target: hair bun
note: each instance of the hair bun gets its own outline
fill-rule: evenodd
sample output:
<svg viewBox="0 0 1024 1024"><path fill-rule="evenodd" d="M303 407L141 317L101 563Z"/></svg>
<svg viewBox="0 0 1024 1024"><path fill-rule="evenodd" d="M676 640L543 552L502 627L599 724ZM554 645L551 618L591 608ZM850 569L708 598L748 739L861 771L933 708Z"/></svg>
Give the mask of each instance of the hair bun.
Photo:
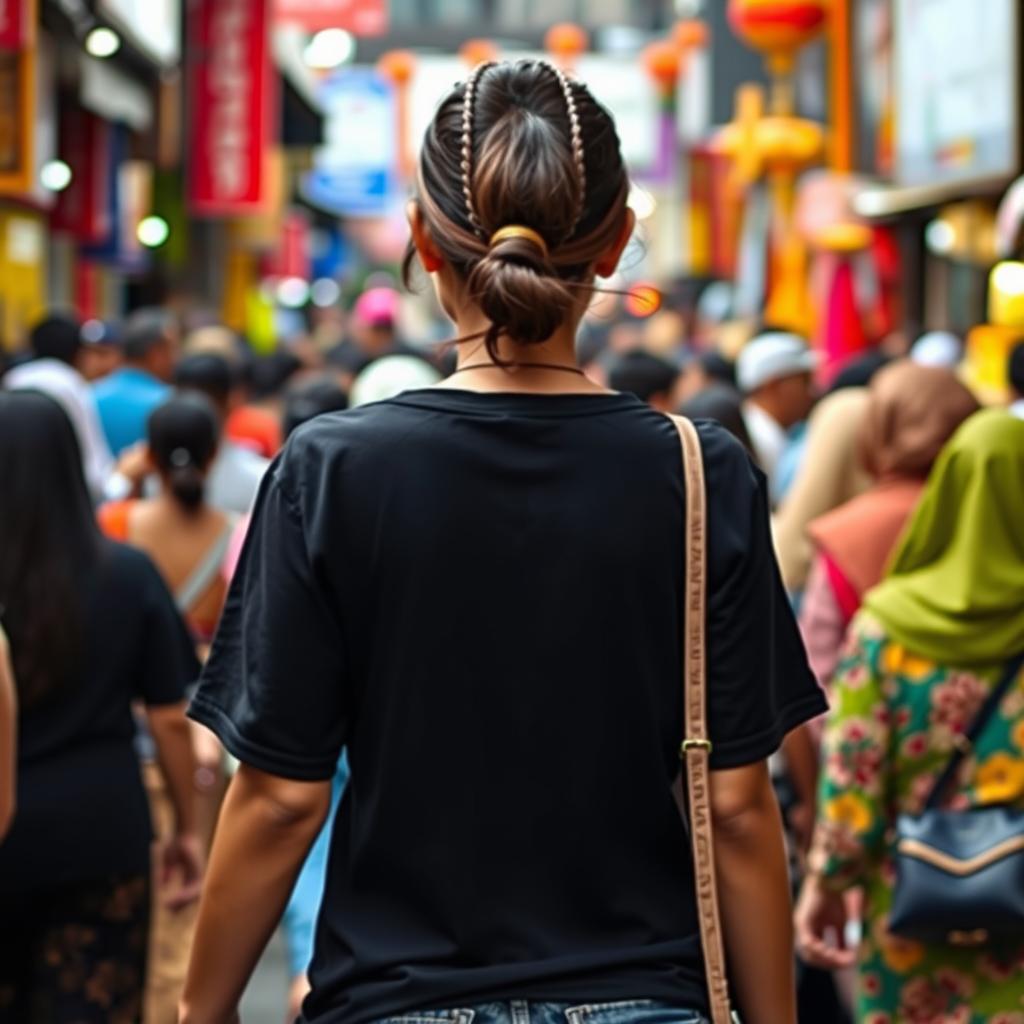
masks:
<svg viewBox="0 0 1024 1024"><path fill-rule="evenodd" d="M470 293L494 326L512 340L522 343L538 343L547 340L562 324L575 301L575 295L562 279L554 275L546 253L533 238L517 235L509 235L497 241L471 271L468 283Z"/></svg>

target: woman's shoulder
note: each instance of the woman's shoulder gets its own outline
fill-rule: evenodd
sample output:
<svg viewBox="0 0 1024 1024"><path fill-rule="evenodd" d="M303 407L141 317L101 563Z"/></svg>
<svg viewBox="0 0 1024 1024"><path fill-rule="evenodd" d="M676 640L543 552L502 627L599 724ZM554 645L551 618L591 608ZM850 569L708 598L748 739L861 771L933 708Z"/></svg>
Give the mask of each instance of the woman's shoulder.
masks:
<svg viewBox="0 0 1024 1024"><path fill-rule="evenodd" d="M97 518L101 531L111 540L124 543L128 540L130 533L130 518L133 510L137 504L137 499L124 499L107 502L100 506L97 512Z"/></svg>
<svg viewBox="0 0 1024 1024"><path fill-rule="evenodd" d="M102 542L97 568L97 583L101 588L108 589L119 597L140 600L151 594L155 588L164 587L163 579L149 555L139 548L107 536Z"/></svg>

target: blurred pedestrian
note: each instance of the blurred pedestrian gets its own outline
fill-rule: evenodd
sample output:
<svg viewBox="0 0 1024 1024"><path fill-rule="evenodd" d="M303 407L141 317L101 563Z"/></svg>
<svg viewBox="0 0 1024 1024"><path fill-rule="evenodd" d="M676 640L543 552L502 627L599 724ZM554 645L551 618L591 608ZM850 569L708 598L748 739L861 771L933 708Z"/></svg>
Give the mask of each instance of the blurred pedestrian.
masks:
<svg viewBox="0 0 1024 1024"><path fill-rule="evenodd" d="M15 811L15 800L17 757L17 700L11 665L9 644L6 634L0 624L0 843L7 834Z"/></svg>
<svg viewBox="0 0 1024 1024"><path fill-rule="evenodd" d="M221 570L234 522L208 500L207 490L220 443L220 422L214 409L205 397L187 392L170 399L151 413L147 428L147 451L151 468L160 486L154 497L108 503L100 509L99 519L104 532L111 538L146 551L160 571L199 644L211 641L225 599L225 586Z"/></svg>
<svg viewBox="0 0 1024 1024"><path fill-rule="evenodd" d="M735 365L718 351L705 351L684 356L681 374L677 382L675 394L677 404L682 404L706 390L720 385L735 391L737 387Z"/></svg>
<svg viewBox="0 0 1024 1024"><path fill-rule="evenodd" d="M1011 397L1010 412L1018 418L1024 419L1024 342L1015 346L1011 354L1008 366L1008 379Z"/></svg>
<svg viewBox="0 0 1024 1024"><path fill-rule="evenodd" d="M183 394L172 398L152 412L147 427L147 457L160 488L152 498L111 503L100 509L99 520L105 535L146 552L160 572L201 654L212 639L227 594L224 568L234 523L206 501L206 483L219 446L220 423L208 401L199 394ZM152 950L145 1000L147 1024L174 1024L186 969L196 907L167 907L159 887L153 899ZM197 829L206 849L223 792L223 750L209 731L192 724L191 731L197 769L191 784L197 812ZM173 833L173 796L159 771L153 750L143 743L143 774L159 843L167 842Z"/></svg>
<svg viewBox="0 0 1024 1024"><path fill-rule="evenodd" d="M677 361L686 341L686 327L684 317L679 313L670 309L663 309L647 318L643 326L643 337L642 350L648 352L669 362Z"/></svg>
<svg viewBox="0 0 1024 1024"><path fill-rule="evenodd" d="M805 341L795 334L773 331L756 336L742 350L737 362L737 383L745 397L744 418L759 464L767 475L774 501L778 501L779 489L778 466L790 439L790 431L807 417L813 405L813 373L818 364L817 355L809 349Z"/></svg>
<svg viewBox="0 0 1024 1024"><path fill-rule="evenodd" d="M34 1021L138 1021L146 966L149 913L151 823L134 748L133 702L142 702L173 805L174 826L158 867L168 880L167 900L179 907L197 899L203 859L195 828L192 795L193 760L184 708L184 688L198 672L189 637L158 572L144 554L105 540L96 528L73 430L61 408L43 394L0 394L0 612L9 639L19 706L17 813L10 832L0 848L0 1020L6 1024Z"/></svg>
<svg viewBox="0 0 1024 1024"><path fill-rule="evenodd" d="M209 502L216 510L242 516L250 511L261 481L269 465L269 461L234 441L221 437L214 461L208 469L206 488ZM236 387L231 364L221 355L205 353L185 356L178 365L174 381L180 390L200 393L210 401L219 421L218 436L222 431L236 405Z"/></svg>
<svg viewBox="0 0 1024 1024"><path fill-rule="evenodd" d="M431 387L442 378L436 369L419 357L403 355L392 355L375 361L365 368L354 381L351 391L351 405L356 407L394 397L405 391Z"/></svg>
<svg viewBox="0 0 1024 1024"><path fill-rule="evenodd" d="M931 331L922 335L911 347L909 358L915 364L926 367L942 368L953 371L958 367L963 357L963 343L957 335L947 331Z"/></svg>
<svg viewBox="0 0 1024 1024"><path fill-rule="evenodd" d="M660 357L641 349L635 350L615 356L609 365L608 385L611 390L633 395L657 410L664 412L672 411L675 384L679 374L677 367Z"/></svg>
<svg viewBox="0 0 1024 1024"><path fill-rule="evenodd" d="M339 384L335 375L327 372L299 380L287 390L284 401L283 428L285 438L289 437L301 425L321 415L331 412L343 411L349 407L349 397Z"/></svg>
<svg viewBox="0 0 1024 1024"><path fill-rule="evenodd" d="M773 519L773 535L785 586L798 605L815 552L806 528L814 520L866 490L871 482L858 457L858 438L869 401L868 390L861 388L847 388L829 395L820 401L811 416L803 458L797 477Z"/></svg>
<svg viewBox="0 0 1024 1024"><path fill-rule="evenodd" d="M241 761L221 815L183 1003L182 1024L229 1019L325 815L340 751L347 748L353 774L334 829L303 1022L368 1022L418 1012L493 1024L534 1014L548 1020L582 1005L593 1020L703 1022L708 1011L687 832L672 794L681 740L685 484L677 425L634 398L595 386L575 362L575 337L595 276L610 277L634 230L627 176L612 119L586 89L541 61L485 66L444 100L427 132L410 217L416 252L455 321L461 360L450 381L309 423L294 435L266 482L192 715L213 727ZM708 423L699 429L708 479L708 698L713 746L708 786L732 987L748 1024L794 1024L791 919L782 833L765 762L788 729L824 710L772 559L765 481L727 432Z"/></svg>
<svg viewBox="0 0 1024 1024"><path fill-rule="evenodd" d="M81 329L81 348L77 362L78 368L86 380L93 383L110 375L122 365L123 359L122 341L119 327L114 323L93 319L85 322Z"/></svg>
<svg viewBox="0 0 1024 1024"><path fill-rule="evenodd" d="M869 490L809 523L808 536L817 550L801 603L800 620L812 667L822 686L830 683L844 635L865 594L882 580L889 559L909 518L917 504L934 460L960 424L980 407L974 397L950 370L903 360L883 370L874 378L857 440L858 461L874 482Z"/></svg>
<svg viewBox="0 0 1024 1024"><path fill-rule="evenodd" d="M328 364L340 370L348 384L375 360L391 355L405 355L422 356L404 344L399 337L398 326L401 304L400 294L392 287L379 286L370 288L361 294L355 303L349 323L349 336L327 353Z"/></svg>
<svg viewBox="0 0 1024 1024"><path fill-rule="evenodd" d="M743 415L743 401L738 391L723 384L712 384L703 388L679 406L679 414L693 420L706 419L715 420L733 435L744 447L754 460L756 458Z"/></svg>
<svg viewBox="0 0 1024 1024"><path fill-rule="evenodd" d="M797 911L798 936L805 958L832 968L858 961L858 1021L888 1020L920 1024L947 1021L980 1024L1011 1021L1024 1002L1024 937L993 944L982 936L973 946L926 944L893 934L888 927L894 892L894 829L897 815L920 816L947 765L960 750L988 696L1024 649L1024 552L1019 514L1024 505L1024 424L1000 409L976 413L960 428L938 460L885 581L866 596L863 610L854 620L833 687L834 706L826 729L820 809L809 875ZM997 805L1024 811L1024 672L971 744L969 758L938 797L940 806L960 811ZM845 891L863 886L865 897L863 936L856 954L844 945L847 921ZM974 833L976 849L985 850L991 837Z"/></svg>
<svg viewBox="0 0 1024 1024"><path fill-rule="evenodd" d="M4 386L10 390L32 390L44 393L59 403L71 421L82 456L87 485L93 498L98 501L114 468L114 461L100 422L96 401L91 388L78 369L83 347L78 323L69 317L53 315L39 322L30 332L31 361L9 371L4 378Z"/></svg>
<svg viewBox="0 0 1024 1024"><path fill-rule="evenodd" d="M123 343L124 365L94 385L94 392L103 429L112 452L116 457L144 440L147 420L150 413L168 397L178 352L178 334L173 317L162 309L151 308L139 310L130 316L124 328Z"/></svg>

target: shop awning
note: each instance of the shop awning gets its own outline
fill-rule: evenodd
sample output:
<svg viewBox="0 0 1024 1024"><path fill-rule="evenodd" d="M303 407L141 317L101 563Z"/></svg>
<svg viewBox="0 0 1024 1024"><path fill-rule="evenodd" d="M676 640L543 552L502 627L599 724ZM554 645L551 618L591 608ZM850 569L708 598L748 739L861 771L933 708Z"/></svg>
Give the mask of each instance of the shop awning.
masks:
<svg viewBox="0 0 1024 1024"><path fill-rule="evenodd" d="M909 187L903 187L877 183L865 186L853 197L853 206L856 214L868 219L885 219L920 210L925 210L963 199L999 195L1009 183L1005 177L985 179L969 183L957 182Z"/></svg>

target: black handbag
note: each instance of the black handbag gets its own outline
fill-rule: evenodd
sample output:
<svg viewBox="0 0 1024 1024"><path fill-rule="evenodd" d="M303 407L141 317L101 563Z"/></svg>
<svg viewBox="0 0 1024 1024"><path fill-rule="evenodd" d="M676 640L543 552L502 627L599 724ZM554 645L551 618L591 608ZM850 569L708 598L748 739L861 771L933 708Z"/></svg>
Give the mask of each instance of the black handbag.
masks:
<svg viewBox="0 0 1024 1024"><path fill-rule="evenodd" d="M984 807L966 811L943 810L939 806L943 794L954 779L963 760L985 728L1024 665L1024 653L1013 660L985 702L943 773L938 778L919 816L901 815L897 821L896 882L888 929L895 935L931 944L978 947L1006 939L1019 940L1024 931L1024 810L1003 806Z"/></svg>

